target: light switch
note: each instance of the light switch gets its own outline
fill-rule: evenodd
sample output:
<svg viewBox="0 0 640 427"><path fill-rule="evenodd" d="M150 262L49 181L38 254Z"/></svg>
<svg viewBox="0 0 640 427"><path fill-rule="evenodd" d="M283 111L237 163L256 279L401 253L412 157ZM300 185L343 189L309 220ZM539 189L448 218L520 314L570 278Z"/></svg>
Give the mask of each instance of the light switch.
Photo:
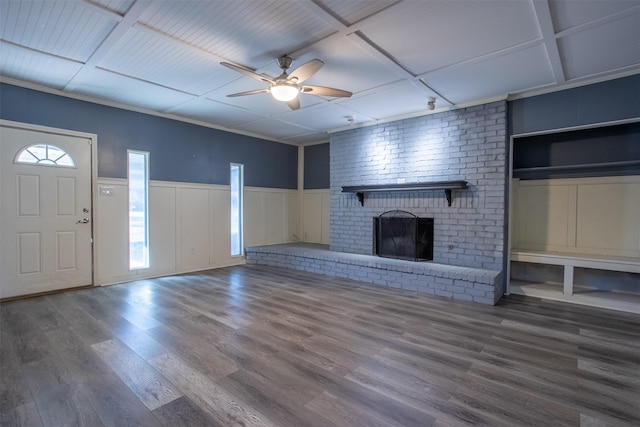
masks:
<svg viewBox="0 0 640 427"><path fill-rule="evenodd" d="M115 194L115 188L113 187L100 186L100 195L103 196L114 196Z"/></svg>

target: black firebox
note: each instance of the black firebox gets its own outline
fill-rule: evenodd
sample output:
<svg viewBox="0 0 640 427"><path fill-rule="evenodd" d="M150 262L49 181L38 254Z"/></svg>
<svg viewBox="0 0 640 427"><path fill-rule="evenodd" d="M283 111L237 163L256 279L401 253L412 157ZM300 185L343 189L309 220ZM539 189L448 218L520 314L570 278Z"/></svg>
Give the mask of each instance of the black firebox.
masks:
<svg viewBox="0 0 640 427"><path fill-rule="evenodd" d="M374 254L383 257L415 261L428 261L433 260L434 218L421 218L407 211L392 210L384 213L377 217L373 217L374 229Z"/></svg>

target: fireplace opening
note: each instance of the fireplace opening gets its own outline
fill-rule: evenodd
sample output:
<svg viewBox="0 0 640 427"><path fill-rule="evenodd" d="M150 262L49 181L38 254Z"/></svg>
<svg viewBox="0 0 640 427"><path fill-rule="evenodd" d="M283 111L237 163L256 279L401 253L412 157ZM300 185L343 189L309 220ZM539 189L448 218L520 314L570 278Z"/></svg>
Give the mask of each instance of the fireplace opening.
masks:
<svg viewBox="0 0 640 427"><path fill-rule="evenodd" d="M383 257L415 261L429 261L433 260L434 218L421 218L409 212L394 210L384 213L374 218L374 254Z"/></svg>

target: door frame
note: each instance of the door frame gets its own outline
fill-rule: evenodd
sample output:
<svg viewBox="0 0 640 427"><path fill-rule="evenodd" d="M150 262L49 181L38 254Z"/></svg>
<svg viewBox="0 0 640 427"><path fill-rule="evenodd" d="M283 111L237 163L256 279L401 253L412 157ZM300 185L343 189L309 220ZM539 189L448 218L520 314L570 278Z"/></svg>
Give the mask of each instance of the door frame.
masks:
<svg viewBox="0 0 640 427"><path fill-rule="evenodd" d="M97 181L97 135L89 133L45 126L0 119L0 126L14 129L32 131L62 136L67 136L83 138L90 140L91 153L90 168L90 178L91 222L91 253L90 257L91 263L91 282L90 286L96 286L96 266L97 256L96 249L97 247L95 238L97 229L96 225L97 211L97 193L96 189ZM0 222L2 221L1 212L0 210Z"/></svg>

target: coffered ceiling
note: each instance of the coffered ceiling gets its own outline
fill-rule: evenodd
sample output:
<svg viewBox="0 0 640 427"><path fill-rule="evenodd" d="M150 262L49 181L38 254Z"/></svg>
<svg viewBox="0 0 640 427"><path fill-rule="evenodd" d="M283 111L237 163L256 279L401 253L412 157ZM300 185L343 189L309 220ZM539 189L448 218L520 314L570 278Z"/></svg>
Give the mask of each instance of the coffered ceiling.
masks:
<svg viewBox="0 0 640 427"><path fill-rule="evenodd" d="M145 111L282 142L301 144L327 140L329 131L356 125L430 113L426 106L430 96L436 98L435 112L510 97L516 97L640 72L640 0L211 0L207 1L175 0L152 1L142 0L1 0L0 5L0 77L3 81ZM295 59L292 69L316 57L326 64L304 84L329 86L354 92L351 98L332 98L300 94L301 109L293 111L267 94L228 98L227 94L265 88L266 84L219 65L227 61L273 77L281 73L275 60L284 53Z"/></svg>

